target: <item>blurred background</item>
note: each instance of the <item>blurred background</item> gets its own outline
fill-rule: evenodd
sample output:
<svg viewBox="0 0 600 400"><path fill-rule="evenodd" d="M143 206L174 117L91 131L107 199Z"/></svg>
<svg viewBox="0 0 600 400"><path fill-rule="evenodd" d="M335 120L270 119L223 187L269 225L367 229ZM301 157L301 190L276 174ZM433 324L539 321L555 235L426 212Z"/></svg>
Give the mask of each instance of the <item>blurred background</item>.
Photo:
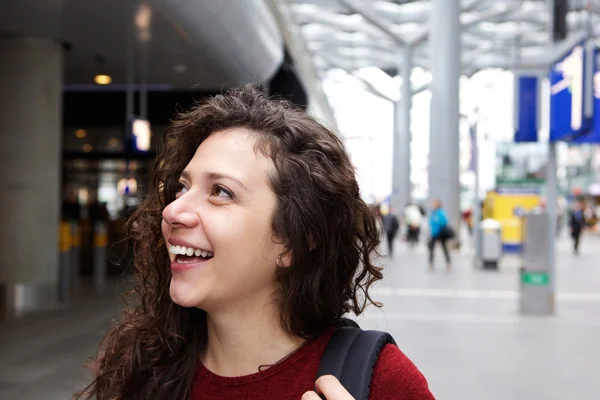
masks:
<svg viewBox="0 0 600 400"><path fill-rule="evenodd" d="M425 375L435 396L441 399L597 399L600 392L600 261L600 56L597 36L600 31L600 0L104 0L4 0L0 2L0 334L0 399L66 399L90 378L81 367L94 354L98 341L118 314L120 294L129 287L133 253L123 225L145 196L160 137L176 113L203 98L252 81L269 93L287 97L337 133L353 159L362 195L382 219L382 252L387 255L385 279L374 290L374 296L385 304L382 310L370 310L359 318L362 328L388 330ZM456 236L451 241L452 268L446 271L438 248L437 263L428 269L427 246L432 199L440 199Z"/></svg>

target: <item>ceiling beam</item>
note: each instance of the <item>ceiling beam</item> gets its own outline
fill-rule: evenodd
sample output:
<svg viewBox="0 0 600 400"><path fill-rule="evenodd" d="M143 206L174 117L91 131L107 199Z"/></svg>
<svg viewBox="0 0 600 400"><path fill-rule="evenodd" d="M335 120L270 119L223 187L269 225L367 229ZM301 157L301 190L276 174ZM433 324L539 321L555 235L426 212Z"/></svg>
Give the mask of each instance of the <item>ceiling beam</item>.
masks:
<svg viewBox="0 0 600 400"><path fill-rule="evenodd" d="M367 29L356 29L356 22L350 21L349 16L344 15L342 16L334 12L327 10L323 10L316 13L307 13L300 10L296 7L292 7L294 18L302 23L298 24L304 29L304 27L314 24L334 29L338 31L349 33L354 32L359 32L368 36L374 40L382 40L382 32L378 28L368 24L364 27ZM383 37L386 38L385 34Z"/></svg>
<svg viewBox="0 0 600 400"><path fill-rule="evenodd" d="M414 96L429 89L430 85L430 83L426 83L428 84L425 84L413 89L412 91L412 95Z"/></svg>
<svg viewBox="0 0 600 400"><path fill-rule="evenodd" d="M349 9L354 13L361 15L365 20L373 26L377 28L391 40L400 47L404 47L407 43L394 32L390 28L390 27L383 23L374 15L369 11L367 11L364 7L354 4L350 1L346 0L336 0L340 3Z"/></svg>
<svg viewBox="0 0 600 400"><path fill-rule="evenodd" d="M377 89L369 82L365 79L355 74L351 74L351 76L361 82L370 93L386 100L393 102L397 100L398 99L393 99L387 96Z"/></svg>
<svg viewBox="0 0 600 400"><path fill-rule="evenodd" d="M464 14L461 14L461 21L462 29L466 29L470 27L478 24L481 22L489 20L494 18L498 18L514 12L518 11L518 7L506 7L502 9L498 10L498 9L482 13L476 17L471 19L467 19ZM413 38L410 43L411 46L417 46L422 43L428 39L430 30L428 26L421 29Z"/></svg>
<svg viewBox="0 0 600 400"><path fill-rule="evenodd" d="M334 68L341 69L347 72L349 76L359 81L363 85L365 90L374 95L389 101L393 101L395 100L387 96L365 79L355 73L350 73L342 66L333 60L331 58L329 55L320 54L320 56L325 62L330 69Z"/></svg>
<svg viewBox="0 0 600 400"><path fill-rule="evenodd" d="M487 0L472 0L464 6L461 8L462 12L469 12L475 10L479 5L487 3Z"/></svg>

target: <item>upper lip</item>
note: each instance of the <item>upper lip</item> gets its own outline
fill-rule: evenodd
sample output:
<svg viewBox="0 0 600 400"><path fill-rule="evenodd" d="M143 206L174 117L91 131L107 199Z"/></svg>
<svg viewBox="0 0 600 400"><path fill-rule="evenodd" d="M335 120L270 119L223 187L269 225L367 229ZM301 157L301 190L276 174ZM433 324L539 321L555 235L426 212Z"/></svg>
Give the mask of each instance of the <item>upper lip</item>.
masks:
<svg viewBox="0 0 600 400"><path fill-rule="evenodd" d="M197 246L183 240L175 238L169 238L167 242L171 245L178 246L182 246L187 248L200 249L198 250L208 251L213 252L205 247Z"/></svg>

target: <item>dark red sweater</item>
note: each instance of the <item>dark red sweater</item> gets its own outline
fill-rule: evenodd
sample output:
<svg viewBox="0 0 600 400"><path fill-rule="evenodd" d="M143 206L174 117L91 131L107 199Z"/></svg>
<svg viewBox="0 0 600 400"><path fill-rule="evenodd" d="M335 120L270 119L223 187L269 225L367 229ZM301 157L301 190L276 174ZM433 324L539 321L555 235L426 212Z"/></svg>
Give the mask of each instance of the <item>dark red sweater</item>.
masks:
<svg viewBox="0 0 600 400"><path fill-rule="evenodd" d="M239 377L227 377L217 376L208 370L200 363L197 369L192 388L192 400L212 400L233 399L237 400L282 399L299 400L306 391L314 390L315 381L319 362L326 346L335 330L331 329L316 339L307 343L295 353L284 361L261 372ZM413 363L394 345L386 345L380 354L374 370L369 399L374 400L424 400L435 399L428 388L427 381Z"/></svg>

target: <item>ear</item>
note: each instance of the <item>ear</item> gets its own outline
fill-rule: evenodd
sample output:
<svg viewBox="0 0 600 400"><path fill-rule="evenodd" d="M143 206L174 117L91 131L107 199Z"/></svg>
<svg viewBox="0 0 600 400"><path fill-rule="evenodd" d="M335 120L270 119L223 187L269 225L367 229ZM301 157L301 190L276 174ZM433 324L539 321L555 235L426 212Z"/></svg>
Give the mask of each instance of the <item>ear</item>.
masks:
<svg viewBox="0 0 600 400"><path fill-rule="evenodd" d="M292 261L292 257L291 250L284 240L273 233L271 237L272 242L276 245L274 250L277 251L277 255L275 259L276 265L281 268L286 268L291 266Z"/></svg>
<svg viewBox="0 0 600 400"><path fill-rule="evenodd" d="M277 264L280 268L287 268L291 266L292 260L292 255L290 250L285 250L285 251L281 253L278 257Z"/></svg>

